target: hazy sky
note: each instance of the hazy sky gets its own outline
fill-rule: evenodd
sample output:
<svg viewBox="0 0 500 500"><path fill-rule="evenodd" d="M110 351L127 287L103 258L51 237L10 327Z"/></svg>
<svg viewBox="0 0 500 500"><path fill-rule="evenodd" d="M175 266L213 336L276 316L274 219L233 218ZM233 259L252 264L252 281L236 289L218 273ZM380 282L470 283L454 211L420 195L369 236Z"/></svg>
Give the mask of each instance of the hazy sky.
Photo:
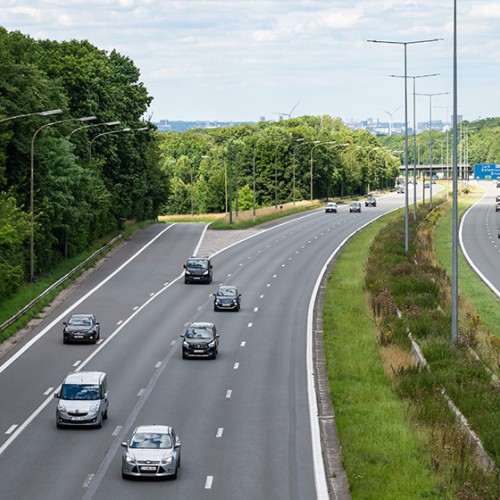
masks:
<svg viewBox="0 0 500 500"><path fill-rule="evenodd" d="M432 98L432 118L445 120L452 112L453 28L453 0L0 0L0 25L11 31L17 30L36 39L69 40L88 40L100 49L116 51L132 59L141 72L141 79L154 99L148 114L154 122L161 119L180 120L256 121L262 116L275 120L279 113L288 113L299 102L291 116L329 114L346 120L371 118L387 121L391 112L395 121L404 121L404 79L387 76L404 74L404 46L368 43L367 39L406 41L439 38L443 41L408 46L408 76L436 73L440 76L416 79L416 93L451 93ZM500 115L500 0L458 0L458 110L467 120ZM429 115L429 97L417 96L417 121L426 121ZM412 119L412 98L409 94L409 118Z"/></svg>

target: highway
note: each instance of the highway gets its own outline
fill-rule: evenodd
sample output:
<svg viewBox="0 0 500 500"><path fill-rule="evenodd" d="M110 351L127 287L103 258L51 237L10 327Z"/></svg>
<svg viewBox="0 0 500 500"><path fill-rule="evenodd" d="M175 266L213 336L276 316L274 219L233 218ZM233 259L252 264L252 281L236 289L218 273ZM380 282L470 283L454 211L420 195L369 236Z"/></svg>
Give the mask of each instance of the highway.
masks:
<svg viewBox="0 0 500 500"><path fill-rule="evenodd" d="M106 259L88 278L0 361L0 465L3 470L0 497L22 499L112 498L253 499L309 499L321 497L321 476L311 430L306 352L309 302L321 269L340 243L366 223L404 204L404 196L393 194L379 198L377 208L363 208L361 214L350 214L344 205L336 215L317 210L275 225L213 256L214 282L210 285L185 285L182 278L182 265L198 246L204 229L204 224L156 224L139 232ZM126 481L121 478L121 444L137 424L166 424L174 427L182 440L182 463L177 481ZM101 429L56 429L54 393L66 374L73 370L102 370L108 374L110 397L109 418ZM181 360L180 335L186 323L197 320L214 321L221 336L217 360ZM73 312L93 312L101 323L101 341L96 345L65 345L62 341L62 322ZM212 294L219 283L237 285L243 295L241 312L214 312Z"/></svg>
<svg viewBox="0 0 500 500"><path fill-rule="evenodd" d="M480 184L485 190L484 196L468 210L462 219L460 230L460 241L461 247L467 259L471 265L490 288L500 297L500 273L498 272L500 255L500 238L498 238L498 232L500 228L500 212L495 211L495 197L500 194L500 189L496 189L496 182L488 181L481 181Z"/></svg>

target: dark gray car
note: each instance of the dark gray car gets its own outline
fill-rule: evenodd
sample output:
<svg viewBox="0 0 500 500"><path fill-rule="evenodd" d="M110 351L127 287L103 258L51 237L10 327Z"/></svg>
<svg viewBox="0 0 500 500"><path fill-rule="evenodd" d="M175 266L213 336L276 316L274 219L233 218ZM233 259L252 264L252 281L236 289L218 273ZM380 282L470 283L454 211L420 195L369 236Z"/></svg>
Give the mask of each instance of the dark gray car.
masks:
<svg viewBox="0 0 500 500"><path fill-rule="evenodd" d="M63 323L64 327L63 332L63 343L74 342L85 342L96 343L100 336L100 325L96 318L93 314L74 314L67 320L69 321Z"/></svg>
<svg viewBox="0 0 500 500"><path fill-rule="evenodd" d="M352 202L349 207L349 211L350 213L354 212L358 212L361 213L361 203L359 202Z"/></svg>
<svg viewBox="0 0 500 500"><path fill-rule="evenodd" d="M219 335L214 324L207 322L193 322L187 326L186 331L180 336L183 338L182 347L182 356L184 360L191 357L203 357L212 359L216 359L218 353L219 341Z"/></svg>
<svg viewBox="0 0 500 500"><path fill-rule="evenodd" d="M126 448L122 456L122 478L137 477L166 477L177 478L177 471L181 463L181 443L179 437L172 427L164 425L143 425L138 427L134 430L130 440L121 443L122 446Z"/></svg>

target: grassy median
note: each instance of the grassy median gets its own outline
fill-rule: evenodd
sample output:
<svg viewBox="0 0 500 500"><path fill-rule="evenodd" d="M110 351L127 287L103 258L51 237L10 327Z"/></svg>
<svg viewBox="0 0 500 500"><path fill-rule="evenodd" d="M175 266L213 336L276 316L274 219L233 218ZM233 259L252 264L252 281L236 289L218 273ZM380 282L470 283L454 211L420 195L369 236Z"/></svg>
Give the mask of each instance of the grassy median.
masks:
<svg viewBox="0 0 500 500"><path fill-rule="evenodd" d="M340 256L329 279L324 310L324 329L325 349L332 400L339 434L343 449L343 457L353 498L386 499L439 498L431 469L427 463L427 455L422 449L408 420L406 407L389 383L381 359L377 342L377 330L368 307L364 284L365 280L364 266L374 239L382 227L398 215L392 214L370 225L352 239L347 248Z"/></svg>

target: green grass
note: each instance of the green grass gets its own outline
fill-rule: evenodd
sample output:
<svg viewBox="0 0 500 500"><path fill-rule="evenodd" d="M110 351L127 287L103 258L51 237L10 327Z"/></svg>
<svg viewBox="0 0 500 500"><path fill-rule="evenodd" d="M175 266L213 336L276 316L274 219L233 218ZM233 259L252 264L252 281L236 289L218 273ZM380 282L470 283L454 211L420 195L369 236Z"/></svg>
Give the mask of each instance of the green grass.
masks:
<svg viewBox="0 0 500 500"><path fill-rule="evenodd" d="M475 271L471 268L460 250L459 249L458 262L458 266L459 292L475 309L491 333L500 339L500 301L496 296L484 283L479 277ZM435 232L435 246L436 256L450 277L452 273L451 267L452 259L452 235L451 231L452 223L452 211L448 210L444 216L437 221ZM465 212L478 198L468 197L460 200L458 210L460 219Z"/></svg>
<svg viewBox="0 0 500 500"><path fill-rule="evenodd" d="M373 240L383 226L397 215L391 214L370 225L353 239L339 257L329 281L324 308L324 329L325 351L331 394L339 436L342 444L343 461L346 469L353 498L358 499L394 499L439 498L432 472L427 463L427 454L423 451L408 419L406 406L399 398L386 377L378 349L376 328L368 308L364 288L364 266Z"/></svg>

